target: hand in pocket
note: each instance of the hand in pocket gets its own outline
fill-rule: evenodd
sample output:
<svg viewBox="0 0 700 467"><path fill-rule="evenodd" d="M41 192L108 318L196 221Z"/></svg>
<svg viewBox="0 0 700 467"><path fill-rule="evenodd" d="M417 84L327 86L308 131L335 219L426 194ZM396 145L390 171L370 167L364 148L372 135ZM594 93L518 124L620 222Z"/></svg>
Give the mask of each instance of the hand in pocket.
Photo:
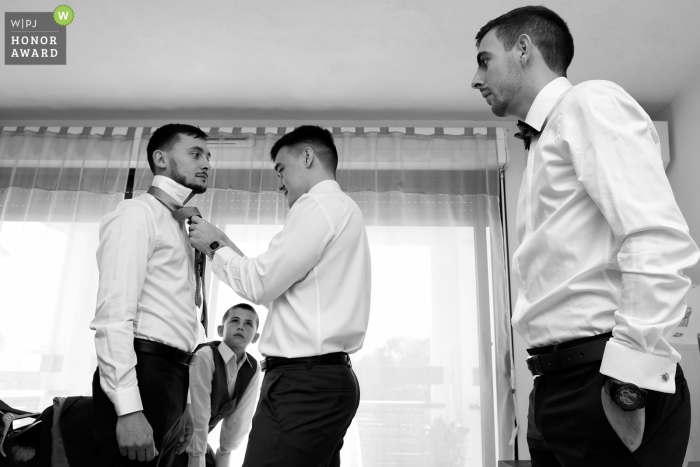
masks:
<svg viewBox="0 0 700 467"><path fill-rule="evenodd" d="M624 411L617 405L613 401L605 390L605 388L601 388L601 399L604 412L608 421L621 440L630 451L634 452L641 444L645 426L645 408L638 409L634 411Z"/></svg>

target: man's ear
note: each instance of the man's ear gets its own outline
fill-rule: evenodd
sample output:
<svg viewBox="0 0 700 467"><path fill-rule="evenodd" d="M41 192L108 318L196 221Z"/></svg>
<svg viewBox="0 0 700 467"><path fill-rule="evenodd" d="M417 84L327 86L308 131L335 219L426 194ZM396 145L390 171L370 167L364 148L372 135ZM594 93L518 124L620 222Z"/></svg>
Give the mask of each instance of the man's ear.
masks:
<svg viewBox="0 0 700 467"><path fill-rule="evenodd" d="M153 159L155 168L163 170L167 169L168 165L168 161L167 156L165 152L161 150L157 150L153 152Z"/></svg>
<svg viewBox="0 0 700 467"><path fill-rule="evenodd" d="M521 34L516 43L514 47L516 54L516 58L520 65L524 67L530 59L532 55L533 49L533 44L531 38L526 34Z"/></svg>
<svg viewBox="0 0 700 467"><path fill-rule="evenodd" d="M223 325L219 325L217 328L217 332L219 336L223 338L223 333L224 329Z"/></svg>
<svg viewBox="0 0 700 467"><path fill-rule="evenodd" d="M260 336L259 333L256 332L251 342L252 343L256 343L258 340Z"/></svg>
<svg viewBox="0 0 700 467"><path fill-rule="evenodd" d="M302 163L304 164L305 168L310 168L315 158L315 154L314 150L310 147L306 147L303 152L301 156L302 158Z"/></svg>

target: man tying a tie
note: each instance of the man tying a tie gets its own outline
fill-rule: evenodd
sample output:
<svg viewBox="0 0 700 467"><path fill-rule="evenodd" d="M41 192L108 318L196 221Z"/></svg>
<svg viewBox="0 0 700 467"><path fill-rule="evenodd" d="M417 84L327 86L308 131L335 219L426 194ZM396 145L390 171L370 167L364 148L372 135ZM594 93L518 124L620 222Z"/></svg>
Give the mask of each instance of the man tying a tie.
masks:
<svg viewBox="0 0 700 467"><path fill-rule="evenodd" d="M189 383L188 374L199 333L199 310L206 331L206 306L204 302L202 278L204 263L188 243L186 220L199 213L195 208L183 207L193 195L206 192L210 154L206 141L206 134L194 126L170 123L155 131L147 147L149 165L155 176L147 194L120 202L116 210L103 218L100 228L100 243L97 253L99 280L96 315L89 327L94 330L98 367L93 379L94 436L96 444L95 466L144 465L171 466L175 456L186 449L192 434L192 418L186 410Z"/></svg>
<svg viewBox="0 0 700 467"><path fill-rule="evenodd" d="M222 231L198 217L193 218L189 233L192 245L211 256L213 273L240 295L253 303L265 305L269 311L258 348L265 357L261 367L265 373L245 455L244 467L338 467L345 434L359 406L360 388L351 366L350 356L362 347L369 320L371 285L370 254L363 216L357 204L341 190L336 178L338 155L332 134L321 127L304 125L281 137L273 146L270 153L278 179L278 188L285 196L290 209L283 230L271 240L267 251L255 257L246 257Z"/></svg>

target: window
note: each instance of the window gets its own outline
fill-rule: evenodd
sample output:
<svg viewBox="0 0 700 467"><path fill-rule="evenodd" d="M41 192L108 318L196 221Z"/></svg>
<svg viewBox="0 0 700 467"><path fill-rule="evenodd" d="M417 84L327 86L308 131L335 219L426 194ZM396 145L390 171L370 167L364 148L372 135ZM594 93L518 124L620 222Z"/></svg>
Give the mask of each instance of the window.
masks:
<svg viewBox="0 0 700 467"><path fill-rule="evenodd" d="M372 258L372 302L369 328L363 349L353 356L353 366L361 385L361 403L354 421L346 436L342 454L344 465L394 465L398 466L481 465L482 453L478 323L477 319L476 270L473 227L371 226L367 228ZM266 250L268 242L282 226L266 225L252 226L228 225L226 232L248 256L255 256ZM216 300L216 323L220 321L228 307L243 300L225 285L215 280L212 284L212 301ZM243 446L233 455L232 466L242 461L245 450ZM209 436L213 448L218 446L218 431ZM261 359L256 346L251 346L250 353ZM256 307L264 321L265 307Z"/></svg>

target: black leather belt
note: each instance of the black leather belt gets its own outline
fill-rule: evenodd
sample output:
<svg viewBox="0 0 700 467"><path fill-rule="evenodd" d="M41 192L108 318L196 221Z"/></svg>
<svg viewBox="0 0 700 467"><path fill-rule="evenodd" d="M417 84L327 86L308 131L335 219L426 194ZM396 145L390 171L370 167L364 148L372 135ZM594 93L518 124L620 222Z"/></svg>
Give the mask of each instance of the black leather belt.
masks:
<svg viewBox="0 0 700 467"><path fill-rule="evenodd" d="M162 343L147 340L139 338L134 338L134 350L137 352L159 356L168 360L188 366L192 366L194 362L195 357L194 353L190 353Z"/></svg>
<svg viewBox="0 0 700 467"><path fill-rule="evenodd" d="M263 372L272 370L277 367L291 365L303 366L304 364L308 369L316 365L336 365L345 364L349 367L352 366L350 358L348 354L341 352L334 353L317 356L292 358L276 357L267 357L261 361L261 368Z"/></svg>
<svg viewBox="0 0 700 467"><path fill-rule="evenodd" d="M539 376L563 369L583 364L602 360L607 341L612 337L612 333L607 333L597 336L588 337L571 341L561 344L539 348L527 349L531 355L526 361L529 370L533 376Z"/></svg>

